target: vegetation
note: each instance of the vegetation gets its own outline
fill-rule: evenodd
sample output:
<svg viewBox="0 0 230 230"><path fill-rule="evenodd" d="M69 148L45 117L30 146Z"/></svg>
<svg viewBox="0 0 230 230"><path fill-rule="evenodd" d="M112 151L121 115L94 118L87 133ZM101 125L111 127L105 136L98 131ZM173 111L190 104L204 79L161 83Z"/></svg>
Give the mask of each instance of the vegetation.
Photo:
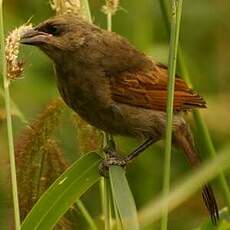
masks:
<svg viewBox="0 0 230 230"><path fill-rule="evenodd" d="M228 44L230 33L226 30L229 17L227 9L230 5L228 1L216 2L202 1L185 2L183 6L178 65L178 72L208 100L209 110L194 113L194 119L188 115L204 165L196 172L191 172L182 154L173 149L164 163L164 144L157 144L149 149L127 169L127 174L119 167L114 166L110 169L109 178L103 179L98 175L98 167L103 155L101 151L103 139L106 145L113 144L111 138L85 123L67 108L58 97L50 61L40 51L24 48L21 54L25 59L23 78L16 76L22 72L22 61L16 62L16 69L12 69L13 79L7 79L7 57L4 51L4 31L11 31L25 23L32 15L34 24L54 14L47 1L32 1L13 0L4 2L0 1L1 27L0 37L1 41L1 76L3 85L0 89L0 137L1 154L0 163L1 167L0 180L0 225L2 230L11 228L20 229L50 229L54 226L58 229L160 229L160 219L163 214L162 229L215 229L209 221L200 196L199 189L206 181L217 178L213 183L221 209L230 205L228 181L230 164L229 121L229 111L228 107L229 95L229 48ZM115 31L125 36L140 49L167 65L168 58L168 46L172 59L169 58L170 74L172 78L169 96L172 100L173 82L175 63L172 58L176 53L182 7L182 1L177 1L176 17L171 26L171 43L169 43L170 21L170 14L172 10L167 0L147 0L142 2L137 0L109 1L96 0L92 1L82 0L81 5L72 3L79 1L66 0L61 9L70 10L74 9L103 28ZM115 136L116 148L123 153L127 153L137 145L136 141ZM222 211L219 229L229 229L229 215L226 208ZM171 151L171 130L169 121L166 149L168 155ZM57 13L61 12L59 7L64 1L54 0L52 6ZM164 174L163 169L165 163L166 168L164 196L161 197ZM169 99L168 106L168 118L170 122L171 104ZM20 218L23 223L20 227ZM28 23L23 29L27 29Z"/></svg>

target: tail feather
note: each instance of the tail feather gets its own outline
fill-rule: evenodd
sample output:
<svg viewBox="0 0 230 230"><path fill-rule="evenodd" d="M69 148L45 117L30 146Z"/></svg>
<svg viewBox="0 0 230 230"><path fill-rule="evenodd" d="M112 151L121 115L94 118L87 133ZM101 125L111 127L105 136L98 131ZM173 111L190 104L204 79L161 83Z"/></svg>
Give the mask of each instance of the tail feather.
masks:
<svg viewBox="0 0 230 230"><path fill-rule="evenodd" d="M203 187L202 196L206 206L209 212L212 222L216 225L219 219L219 217L218 206L212 189L210 185L208 184Z"/></svg>
<svg viewBox="0 0 230 230"><path fill-rule="evenodd" d="M192 135L189 128L185 123L184 125L180 127L181 128L175 131L174 130L173 140L175 145L184 151L189 162L193 168L195 168L200 165L201 162L199 157L196 151ZM202 195L205 205L210 215L212 222L216 225L219 219L219 216L218 207L214 193L210 185L208 184L207 184L203 186Z"/></svg>

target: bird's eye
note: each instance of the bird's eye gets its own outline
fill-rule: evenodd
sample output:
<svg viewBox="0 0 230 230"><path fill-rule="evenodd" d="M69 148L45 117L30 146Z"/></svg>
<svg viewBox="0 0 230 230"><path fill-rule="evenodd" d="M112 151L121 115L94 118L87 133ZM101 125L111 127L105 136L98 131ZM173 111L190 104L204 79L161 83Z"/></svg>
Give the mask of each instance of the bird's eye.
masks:
<svg viewBox="0 0 230 230"><path fill-rule="evenodd" d="M56 25L50 25L46 27L45 32L46 32L55 36L59 35L61 32L60 27L59 27Z"/></svg>

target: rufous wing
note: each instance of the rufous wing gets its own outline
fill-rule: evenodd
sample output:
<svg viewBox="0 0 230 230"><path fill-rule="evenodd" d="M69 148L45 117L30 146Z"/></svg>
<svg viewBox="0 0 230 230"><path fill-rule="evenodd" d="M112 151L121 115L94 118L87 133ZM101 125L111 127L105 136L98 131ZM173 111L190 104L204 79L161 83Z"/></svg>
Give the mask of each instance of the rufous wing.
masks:
<svg viewBox="0 0 230 230"><path fill-rule="evenodd" d="M156 110L161 111L166 111L167 95L167 88L168 76L167 69L162 65L155 65L154 68L148 71L135 71L131 72L127 71L122 73L120 73L116 76L110 77L110 83L111 89L112 99L117 102L143 108ZM176 77L175 83L174 102L174 111L185 111L198 108L206 108L206 104L203 98L194 91L190 89L184 81Z"/></svg>

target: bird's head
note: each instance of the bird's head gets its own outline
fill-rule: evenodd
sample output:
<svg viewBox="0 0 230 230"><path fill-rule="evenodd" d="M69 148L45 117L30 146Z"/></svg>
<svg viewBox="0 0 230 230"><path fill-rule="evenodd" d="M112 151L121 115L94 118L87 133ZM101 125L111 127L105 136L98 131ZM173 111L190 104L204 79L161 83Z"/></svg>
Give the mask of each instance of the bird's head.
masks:
<svg viewBox="0 0 230 230"><path fill-rule="evenodd" d="M67 14L68 15L56 16L51 18L41 23L35 27L23 34L20 42L23 44L32 45L38 47L54 60L58 58L58 59L62 58L66 55L70 54L75 51L85 43L85 40L89 34L93 32L92 30L97 30L97 27L90 24L84 20L80 17L75 15L71 15Z"/></svg>

